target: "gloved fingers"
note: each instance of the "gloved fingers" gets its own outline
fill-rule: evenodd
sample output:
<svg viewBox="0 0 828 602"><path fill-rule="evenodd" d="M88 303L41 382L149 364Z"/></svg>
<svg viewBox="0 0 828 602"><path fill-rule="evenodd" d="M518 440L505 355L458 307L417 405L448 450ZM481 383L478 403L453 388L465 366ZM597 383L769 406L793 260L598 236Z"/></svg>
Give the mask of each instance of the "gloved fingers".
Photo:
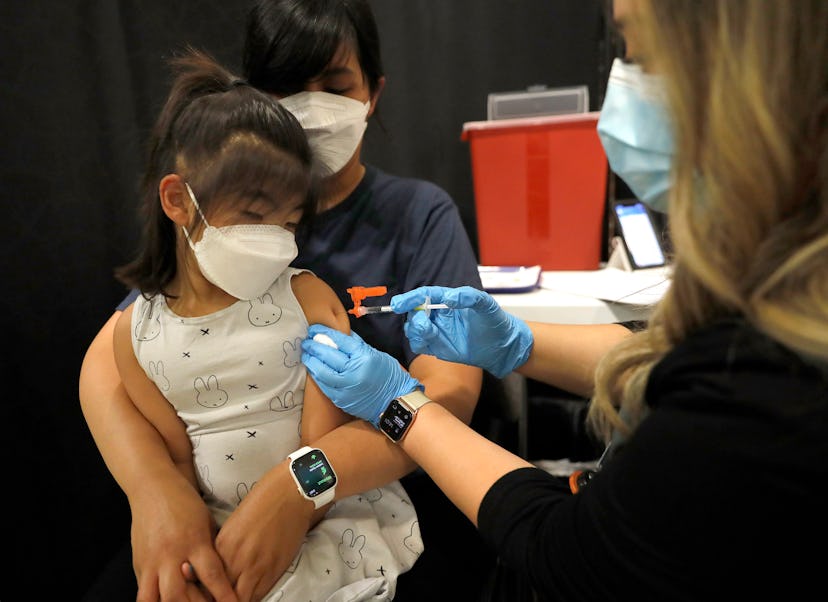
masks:
<svg viewBox="0 0 828 602"><path fill-rule="evenodd" d="M347 383L346 377L342 372L335 369L317 357L306 352L301 354L301 360L308 372L319 385L324 388L325 386L330 387L337 388Z"/></svg>
<svg viewBox="0 0 828 602"><path fill-rule="evenodd" d="M443 302L450 307L455 308L465 308L488 312L496 311L500 309L499 305L491 295L485 292L470 286L466 286L453 289L444 296Z"/></svg>
<svg viewBox="0 0 828 602"><path fill-rule="evenodd" d="M363 339L355 332L351 332L350 335L341 332L337 330L321 324L311 324L308 329L308 339L312 339L317 334L323 334L329 337L337 346L339 350L349 355L360 348L364 343Z"/></svg>
<svg viewBox="0 0 828 602"><path fill-rule="evenodd" d="M439 329L445 333L439 339L445 349L444 354L450 354L463 363L467 363L467 359L469 355L469 348L470 342L467 328L454 326L449 330ZM440 329L440 323L436 326Z"/></svg>
<svg viewBox="0 0 828 602"><path fill-rule="evenodd" d="M303 355L313 356L336 372L343 372L348 364L349 356L338 349L335 349L321 342L316 341L312 339L304 339L301 344Z"/></svg>
<svg viewBox="0 0 828 602"><path fill-rule="evenodd" d="M439 336L439 331L431 321L429 317L422 312L413 312L404 325L404 333L408 339L413 351L420 353L425 353L429 345L430 341Z"/></svg>
<svg viewBox="0 0 828 602"><path fill-rule="evenodd" d="M424 312L418 312L410 312L406 321L408 323L422 331L427 331L434 332L434 326L431 317Z"/></svg>
<svg viewBox="0 0 828 602"><path fill-rule="evenodd" d="M320 377L326 372L334 372L326 364L314 356L304 351L301 355L301 361L313 378L318 382L322 380Z"/></svg>
<svg viewBox="0 0 828 602"><path fill-rule="evenodd" d="M393 296L390 301L390 305L393 311L398 314L405 313L424 303L428 296L431 303L443 303L442 299L445 292L452 289L439 286L421 286L410 291Z"/></svg>
<svg viewBox="0 0 828 602"><path fill-rule="evenodd" d="M406 321L403 326L403 330L406 337L413 352L419 354L426 353L424 345L422 340L419 336L419 332L416 326L414 326L408 321Z"/></svg>
<svg viewBox="0 0 828 602"><path fill-rule="evenodd" d="M428 342L420 337L418 333L413 333L404 327L404 331L408 339L412 351L417 354L433 355L429 348Z"/></svg>
<svg viewBox="0 0 828 602"><path fill-rule="evenodd" d="M462 363L468 363L468 342L462 333L455 328L441 328L440 324L434 325L435 331L433 335L423 341L427 346L427 351L423 352L443 360Z"/></svg>

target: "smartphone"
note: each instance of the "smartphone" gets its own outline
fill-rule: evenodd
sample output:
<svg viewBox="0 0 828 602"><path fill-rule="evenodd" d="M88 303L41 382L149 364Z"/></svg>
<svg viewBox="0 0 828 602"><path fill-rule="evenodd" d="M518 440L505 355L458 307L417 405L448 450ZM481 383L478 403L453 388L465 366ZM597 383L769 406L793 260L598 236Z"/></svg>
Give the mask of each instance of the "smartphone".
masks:
<svg viewBox="0 0 828 602"><path fill-rule="evenodd" d="M614 213L619 232L624 242L629 260L634 269L659 267L666 265L666 256L652 218L646 206L638 200L620 200L614 202Z"/></svg>

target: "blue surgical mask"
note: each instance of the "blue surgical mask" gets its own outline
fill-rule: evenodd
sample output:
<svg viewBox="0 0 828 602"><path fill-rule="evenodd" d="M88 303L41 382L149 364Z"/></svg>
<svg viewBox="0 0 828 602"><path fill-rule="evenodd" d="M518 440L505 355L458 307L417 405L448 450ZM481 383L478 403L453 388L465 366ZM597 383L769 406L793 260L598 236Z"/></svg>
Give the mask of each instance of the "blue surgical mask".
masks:
<svg viewBox="0 0 828 602"><path fill-rule="evenodd" d="M672 127L666 109L662 82L658 76L644 73L639 66L615 59L610 74L606 93L597 128L611 168L629 187L636 197L654 210L667 213L668 193L671 184L671 167L674 147Z"/></svg>

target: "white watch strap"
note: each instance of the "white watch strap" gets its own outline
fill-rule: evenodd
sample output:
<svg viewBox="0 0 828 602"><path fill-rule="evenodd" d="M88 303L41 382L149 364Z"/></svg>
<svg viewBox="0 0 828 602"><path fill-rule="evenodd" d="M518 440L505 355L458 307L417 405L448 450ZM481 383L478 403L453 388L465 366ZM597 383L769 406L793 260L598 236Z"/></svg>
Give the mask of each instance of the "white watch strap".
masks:
<svg viewBox="0 0 828 602"><path fill-rule="evenodd" d="M335 494L335 486L327 490L312 498L306 495L299 481L293 471L292 467L289 467L289 471L295 483L300 494L307 499L313 502L315 509L319 509L321 507L334 500ZM298 458L312 451L319 451L325 458L326 462L330 467L330 462L321 450L308 446L304 446L288 455L288 459L292 462Z"/></svg>
<svg viewBox="0 0 828 602"><path fill-rule="evenodd" d="M310 446L304 446L299 449L295 451L288 455L288 459L292 461L300 457L313 450Z"/></svg>
<svg viewBox="0 0 828 602"><path fill-rule="evenodd" d="M315 509L318 509L323 506L334 500L335 494L335 487L333 487L320 494L311 500L314 504Z"/></svg>

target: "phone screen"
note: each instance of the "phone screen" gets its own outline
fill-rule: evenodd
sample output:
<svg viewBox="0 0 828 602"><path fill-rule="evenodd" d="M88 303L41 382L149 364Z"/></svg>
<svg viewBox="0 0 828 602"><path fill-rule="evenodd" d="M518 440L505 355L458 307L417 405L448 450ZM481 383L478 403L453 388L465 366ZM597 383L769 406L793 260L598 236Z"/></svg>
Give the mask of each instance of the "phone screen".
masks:
<svg viewBox="0 0 828 602"><path fill-rule="evenodd" d="M618 203L614 206L619 227L634 268L639 268L657 267L666 264L665 256L649 214L645 206L639 202L634 203Z"/></svg>

